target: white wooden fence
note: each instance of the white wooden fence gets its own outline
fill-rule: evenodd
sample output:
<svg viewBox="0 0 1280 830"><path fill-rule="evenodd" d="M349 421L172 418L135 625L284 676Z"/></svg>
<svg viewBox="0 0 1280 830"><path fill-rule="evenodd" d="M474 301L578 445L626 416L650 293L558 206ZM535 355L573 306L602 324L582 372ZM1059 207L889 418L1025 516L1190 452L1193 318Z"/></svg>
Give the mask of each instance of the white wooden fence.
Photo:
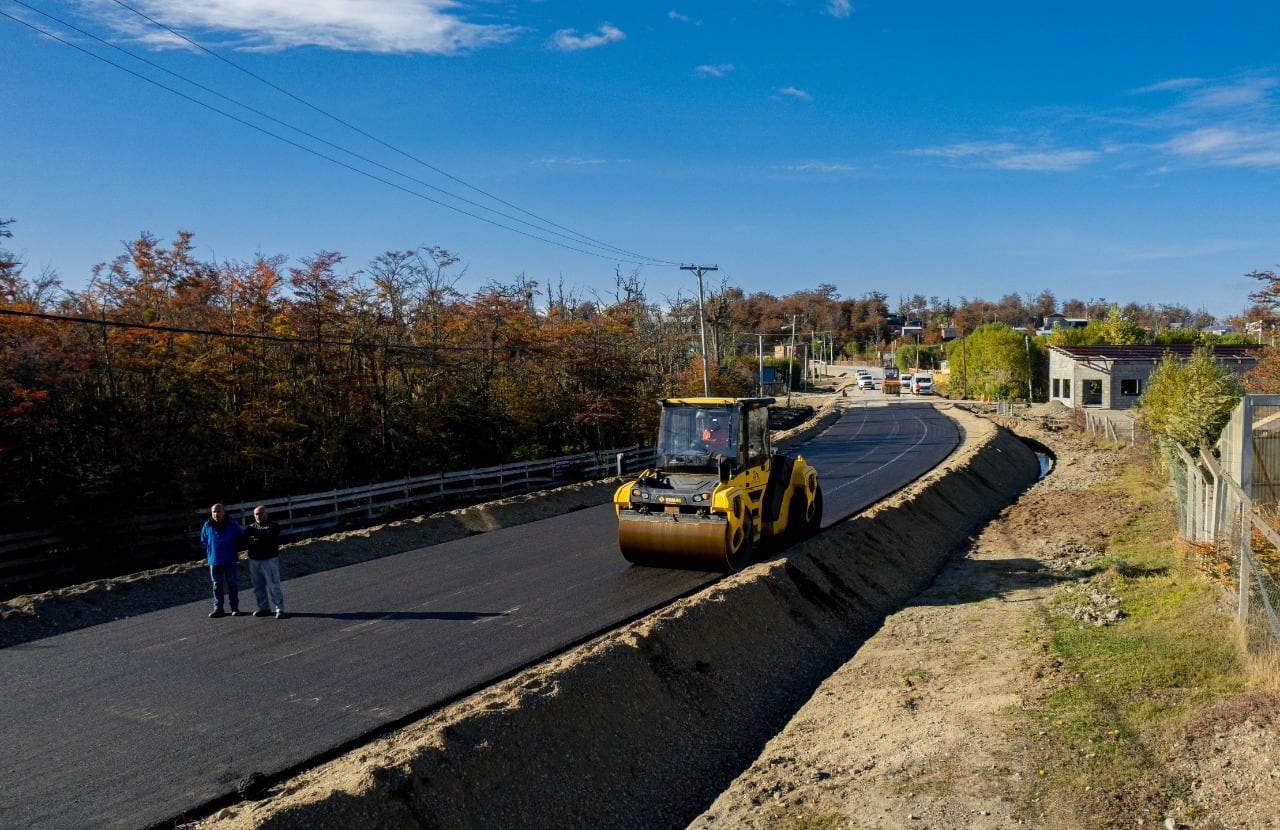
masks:
<svg viewBox="0 0 1280 830"><path fill-rule="evenodd" d="M1095 435L1117 443L1137 444L1138 430L1136 418L1131 410L1100 410L1084 409L1085 430Z"/></svg>
<svg viewBox="0 0 1280 830"><path fill-rule="evenodd" d="M636 471L654 462L654 449L634 446L476 469L436 474L284 498L255 500L225 505L229 515L242 521L251 521L252 508L260 504L266 506L286 537L301 537L348 524L369 523L392 512L422 508L430 504L449 505L479 502L553 487L570 482L599 479ZM137 557L140 561L156 557L154 550L169 551L169 561L189 560L196 552L195 533L208 514L208 505L183 514L140 518L121 522L114 537L105 532L96 533L91 543L79 540L67 528L31 530L0 535L0 588L30 585L44 586L76 571L92 571L101 562L103 550L112 546L139 547L139 540L146 541Z"/></svg>

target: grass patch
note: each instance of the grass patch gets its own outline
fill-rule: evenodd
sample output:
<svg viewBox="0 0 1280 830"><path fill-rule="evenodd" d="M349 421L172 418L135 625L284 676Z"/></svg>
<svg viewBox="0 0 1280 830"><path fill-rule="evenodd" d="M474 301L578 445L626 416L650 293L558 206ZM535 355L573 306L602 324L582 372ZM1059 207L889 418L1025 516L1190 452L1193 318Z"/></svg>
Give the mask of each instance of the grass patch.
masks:
<svg viewBox="0 0 1280 830"><path fill-rule="evenodd" d="M789 826L790 830L839 830L848 826L846 817L838 813L824 813L812 815L802 815L792 820Z"/></svg>
<svg viewBox="0 0 1280 830"><path fill-rule="evenodd" d="M1058 668L1053 684L1025 711L1034 729L1033 798L1062 815L1074 816L1078 827L1133 826L1137 818L1158 825L1172 801L1189 793L1192 782L1169 779L1163 761L1189 720L1213 702L1246 689L1248 679L1233 636L1231 617L1221 604L1219 589L1201 574L1183 566L1166 489L1140 464L1132 464L1111 488L1139 506L1107 547L1108 568L1080 575L1093 592L1118 599L1125 616L1108 625L1095 625L1073 618L1064 608L1076 594L1063 594L1044 610L1044 647Z"/></svg>

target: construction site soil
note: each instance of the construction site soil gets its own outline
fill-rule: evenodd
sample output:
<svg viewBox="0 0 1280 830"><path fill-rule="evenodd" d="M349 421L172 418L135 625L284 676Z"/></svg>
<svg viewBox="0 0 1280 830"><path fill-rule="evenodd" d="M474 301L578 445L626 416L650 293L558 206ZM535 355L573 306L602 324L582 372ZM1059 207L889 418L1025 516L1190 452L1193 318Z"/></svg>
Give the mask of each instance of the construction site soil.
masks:
<svg viewBox="0 0 1280 830"><path fill-rule="evenodd" d="M1043 575L1078 557L1096 555L1136 507L1103 487L1126 460L1122 451L1097 447L1064 427L1064 412L1048 409L1000 419L948 408L964 430L965 442L941 467L865 513L830 528L799 548L718 582L709 588L292 778L269 782L252 797L184 826L212 830L251 828L802 828L1057 828L1082 826L1069 813L1027 809L1033 736L1015 729L1008 712L1056 682L1035 642L1042 607L1060 586ZM1276 695L1256 692L1231 699L1188 728L1212 737L1170 750L1168 764L1195 784L1205 820L1179 815L1177 804L1162 805L1169 824L1217 830L1280 827ZM606 500L616 483L598 482L290 545L283 554L286 576L298 576L594 505ZM207 590L207 569L197 562L0 603L0 645L6 646L202 598ZM799 442L835 417L827 401L813 421L788 437ZM1026 441L1056 457L1052 473L1037 482L1039 466Z"/></svg>

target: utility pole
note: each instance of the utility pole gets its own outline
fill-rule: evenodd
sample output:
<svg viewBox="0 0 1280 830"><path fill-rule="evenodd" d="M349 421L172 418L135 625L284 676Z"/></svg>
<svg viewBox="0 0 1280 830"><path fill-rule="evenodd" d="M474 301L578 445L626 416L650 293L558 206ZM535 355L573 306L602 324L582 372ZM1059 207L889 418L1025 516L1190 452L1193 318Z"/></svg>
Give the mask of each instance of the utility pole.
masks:
<svg viewBox="0 0 1280 830"><path fill-rule="evenodd" d="M707 351L706 326L703 291L703 273L718 270L718 266L681 265L679 269L687 271L694 271L697 277L698 293L698 305L703 365L704 397L710 397L709 362Z"/></svg>
<svg viewBox="0 0 1280 830"><path fill-rule="evenodd" d="M810 370L806 372L806 381L812 380L815 384L817 379L817 363L812 358L816 337L816 332L811 328L809 341L806 350L806 367Z"/></svg>
<svg viewBox="0 0 1280 830"><path fill-rule="evenodd" d="M764 397L763 386L763 342L764 334L758 335L758 382L757 393L759 397Z"/></svg>
<svg viewBox="0 0 1280 830"><path fill-rule="evenodd" d="M1026 348L1027 358L1028 380L1027 378L1028 388L1028 407L1032 402L1032 366L1031 353L1028 335L1024 335L1024 340Z"/></svg>
<svg viewBox="0 0 1280 830"><path fill-rule="evenodd" d="M788 379L787 388L787 408L790 409L791 403L791 387L792 383L791 372L792 363L796 360L796 327L798 319L798 315L793 314L793 321L791 325L791 335L790 358L787 365L788 370L787 375Z"/></svg>

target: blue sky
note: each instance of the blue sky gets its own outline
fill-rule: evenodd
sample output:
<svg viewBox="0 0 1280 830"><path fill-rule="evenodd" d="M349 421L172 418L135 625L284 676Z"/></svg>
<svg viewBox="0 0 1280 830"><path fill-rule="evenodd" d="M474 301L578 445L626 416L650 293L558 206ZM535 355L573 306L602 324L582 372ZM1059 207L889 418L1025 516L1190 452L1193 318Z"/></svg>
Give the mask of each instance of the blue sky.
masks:
<svg viewBox="0 0 1280 830"><path fill-rule="evenodd" d="M638 270L653 300L691 294L696 282L678 263L717 264L707 279L780 295L830 282L846 298L868 293L990 299L1052 291L1057 297L1180 304L1222 316L1240 312L1256 283L1243 275L1280 264L1280 66L1275 65L1280 3L1090 2L1068 4L765 0L660 5L473 0L0 0L0 111L0 217L16 219L7 247L24 257L29 275L53 269L68 288L84 287L92 264L110 260L144 230L168 242L181 230L194 231L198 257L221 262L282 253L293 262L323 250L340 251L353 271L383 251L437 244L462 258L464 292L523 276L608 301L617 271ZM35 30L32 26L185 94L182 98Z"/></svg>

